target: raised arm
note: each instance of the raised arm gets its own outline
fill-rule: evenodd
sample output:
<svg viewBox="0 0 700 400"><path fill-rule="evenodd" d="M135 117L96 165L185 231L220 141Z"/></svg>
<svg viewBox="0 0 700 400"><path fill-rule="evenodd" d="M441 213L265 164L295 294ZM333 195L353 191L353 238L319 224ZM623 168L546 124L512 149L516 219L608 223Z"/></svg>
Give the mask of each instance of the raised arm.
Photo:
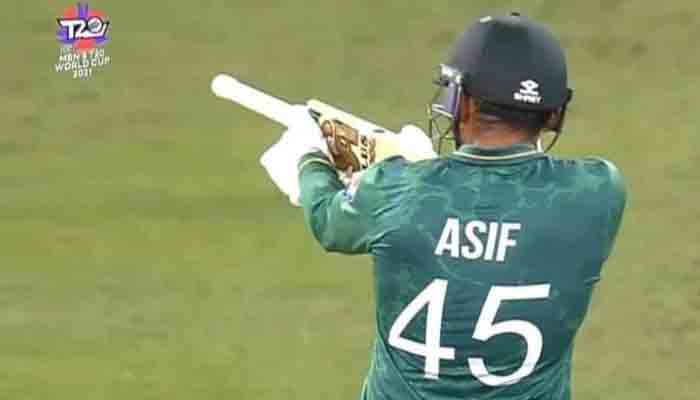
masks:
<svg viewBox="0 0 700 400"><path fill-rule="evenodd" d="M387 217L398 203L393 188L399 187L397 180L401 166L406 161L400 157L389 159L374 165L355 178L347 189L339 179L336 172L322 153L315 153L301 159L299 175L301 194L301 204L304 210L306 222L320 244L328 251L349 254L362 254L371 252L372 248L391 228L387 223Z"/></svg>

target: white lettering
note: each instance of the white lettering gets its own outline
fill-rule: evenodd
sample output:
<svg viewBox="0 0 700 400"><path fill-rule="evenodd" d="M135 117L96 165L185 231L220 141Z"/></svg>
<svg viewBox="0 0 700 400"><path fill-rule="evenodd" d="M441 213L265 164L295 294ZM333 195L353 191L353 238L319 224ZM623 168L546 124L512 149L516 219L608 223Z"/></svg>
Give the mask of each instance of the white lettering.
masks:
<svg viewBox="0 0 700 400"><path fill-rule="evenodd" d="M504 262L507 256L509 248L517 247L518 242L511 236L516 232L520 231L523 226L519 223L508 223L488 222L474 220L465 223L462 237L460 229L461 223L458 218L448 218L442 230L440 238L434 252L438 256L443 256L447 250L449 256L456 258L462 257L468 260L482 259L488 261Z"/></svg>
<svg viewBox="0 0 700 400"><path fill-rule="evenodd" d="M80 33L85 29L85 21L78 19L61 19L58 24L62 27L68 27L67 36L68 39L72 40Z"/></svg>
<svg viewBox="0 0 700 400"><path fill-rule="evenodd" d="M487 242L486 249L484 257L484 260L489 261L493 261L496 244L497 235L498 235L499 224L495 222L491 222L489 225L489 229Z"/></svg>
<svg viewBox="0 0 700 400"><path fill-rule="evenodd" d="M67 37L69 40L78 39L88 39L104 37L109 25L109 22L102 21L102 19L98 17L92 17L87 22L81 19L59 19L58 22L61 27L67 28Z"/></svg>
<svg viewBox="0 0 700 400"><path fill-rule="evenodd" d="M501 262L505 260L506 251L508 247L514 247L518 244L515 240L510 238L511 231L518 231L522 228L520 223L504 223L501 228L496 261Z"/></svg>
<svg viewBox="0 0 700 400"><path fill-rule="evenodd" d="M459 257L459 220L455 218L448 218L442 232L441 237L435 250L435 255L442 256L445 250L449 250L451 256L455 258Z"/></svg>
<svg viewBox="0 0 700 400"><path fill-rule="evenodd" d="M542 100L542 97L540 96L523 94L519 93L514 93L514 99L518 101L535 104L540 104Z"/></svg>
<svg viewBox="0 0 700 400"><path fill-rule="evenodd" d="M474 260L482 257L484 251L484 247L483 243L476 233L476 231L483 234L487 232L487 224L481 221L471 221L466 224L465 231L467 242L472 245L472 249L467 246L462 246L462 254L466 259Z"/></svg>

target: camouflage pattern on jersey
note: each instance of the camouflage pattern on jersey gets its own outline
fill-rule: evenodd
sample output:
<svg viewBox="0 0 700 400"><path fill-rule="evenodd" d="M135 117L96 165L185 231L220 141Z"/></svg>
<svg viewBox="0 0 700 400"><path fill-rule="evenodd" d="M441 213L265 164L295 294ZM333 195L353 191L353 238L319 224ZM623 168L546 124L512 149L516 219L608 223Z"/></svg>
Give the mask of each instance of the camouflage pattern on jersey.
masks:
<svg viewBox="0 0 700 400"><path fill-rule="evenodd" d="M300 172L301 198L308 226L325 249L350 254L369 253L373 256L377 331L371 364L361 395L364 400L409 399L450 400L454 399L563 400L570 399L570 377L574 338L586 314L594 285L600 278L601 267L609 255L619 227L625 203L625 192L621 176L612 164L602 159L563 160L550 157L525 144L504 149L488 150L466 146L447 157L408 164L403 158L390 158L366 170L355 193L346 191L334 170L322 163L323 155L307 155ZM410 303L436 281L447 283L440 323L439 347L454 348L454 357L441 356L436 376L429 375L426 358L390 340L390 331ZM547 285L546 297L504 300L489 309L496 314L489 321L486 303L494 288L513 288L517 291ZM423 307L399 333L399 337L420 344L426 343L427 307ZM538 356L525 376L496 384L499 378L511 376L526 366L529 351ZM482 360L487 370L472 370L470 358ZM474 332L481 318L480 336ZM501 321L502 333L494 331ZM539 334L542 348L537 348Z"/></svg>

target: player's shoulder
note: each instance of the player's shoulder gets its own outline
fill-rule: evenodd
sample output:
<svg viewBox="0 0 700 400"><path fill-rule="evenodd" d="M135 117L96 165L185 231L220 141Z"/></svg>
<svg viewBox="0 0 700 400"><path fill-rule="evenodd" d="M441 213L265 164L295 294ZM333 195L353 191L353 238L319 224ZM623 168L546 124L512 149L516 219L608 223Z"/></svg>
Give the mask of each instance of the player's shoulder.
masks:
<svg viewBox="0 0 700 400"><path fill-rule="evenodd" d="M366 170L363 173L362 181L365 182L377 184L381 184L399 179L406 173L406 169L411 163L401 156L392 156L372 165Z"/></svg>
<svg viewBox="0 0 700 400"><path fill-rule="evenodd" d="M620 170L612 161L599 157L586 157L575 159L567 159L548 157L548 160L551 165L551 173L555 175L561 181L569 185L584 188L608 196L624 199L626 195L626 190L625 181Z"/></svg>
<svg viewBox="0 0 700 400"><path fill-rule="evenodd" d="M349 197L356 202L363 201L363 199L376 203L377 201L382 202L386 199L392 197L389 192L394 191L400 181L404 172L404 167L407 162L403 157L397 156L385 159L372 165L365 170L353 175L348 188Z"/></svg>
<svg viewBox="0 0 700 400"><path fill-rule="evenodd" d="M560 164L563 168L570 168L581 174L589 174L595 176L604 177L613 179L621 176L618 167L611 161L601 157L593 156L578 158L574 159L554 158L550 158Z"/></svg>
<svg viewBox="0 0 700 400"><path fill-rule="evenodd" d="M416 185L426 177L434 174L436 170L441 168L449 161L445 158L441 158L437 157L418 161L410 161L402 156L392 156L373 165L364 172L363 180L378 187L390 186L395 188L404 185Z"/></svg>
<svg viewBox="0 0 700 400"><path fill-rule="evenodd" d="M421 180L421 175L425 174L426 166L430 165L433 160L417 161L410 161L402 156L392 156L372 165L353 178L351 182L351 193L353 198L357 197L378 200L387 208L392 204L401 204L413 193Z"/></svg>
<svg viewBox="0 0 700 400"><path fill-rule="evenodd" d="M550 158L561 168L573 175L582 178L590 178L603 180L618 184L623 184L624 180L618 167L612 161L599 157L592 156L575 159L566 159Z"/></svg>

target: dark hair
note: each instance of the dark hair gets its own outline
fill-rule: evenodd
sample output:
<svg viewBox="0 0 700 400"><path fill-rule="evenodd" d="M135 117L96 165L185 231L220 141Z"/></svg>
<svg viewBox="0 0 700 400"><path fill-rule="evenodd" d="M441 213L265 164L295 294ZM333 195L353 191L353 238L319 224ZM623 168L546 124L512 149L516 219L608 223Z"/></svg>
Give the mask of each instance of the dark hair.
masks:
<svg viewBox="0 0 700 400"><path fill-rule="evenodd" d="M474 99L477 109L477 120L479 124L485 127L493 127L491 128L506 126L510 128L525 131L534 136L544 130L547 125L552 113L550 112L524 110L492 103L478 99Z"/></svg>

